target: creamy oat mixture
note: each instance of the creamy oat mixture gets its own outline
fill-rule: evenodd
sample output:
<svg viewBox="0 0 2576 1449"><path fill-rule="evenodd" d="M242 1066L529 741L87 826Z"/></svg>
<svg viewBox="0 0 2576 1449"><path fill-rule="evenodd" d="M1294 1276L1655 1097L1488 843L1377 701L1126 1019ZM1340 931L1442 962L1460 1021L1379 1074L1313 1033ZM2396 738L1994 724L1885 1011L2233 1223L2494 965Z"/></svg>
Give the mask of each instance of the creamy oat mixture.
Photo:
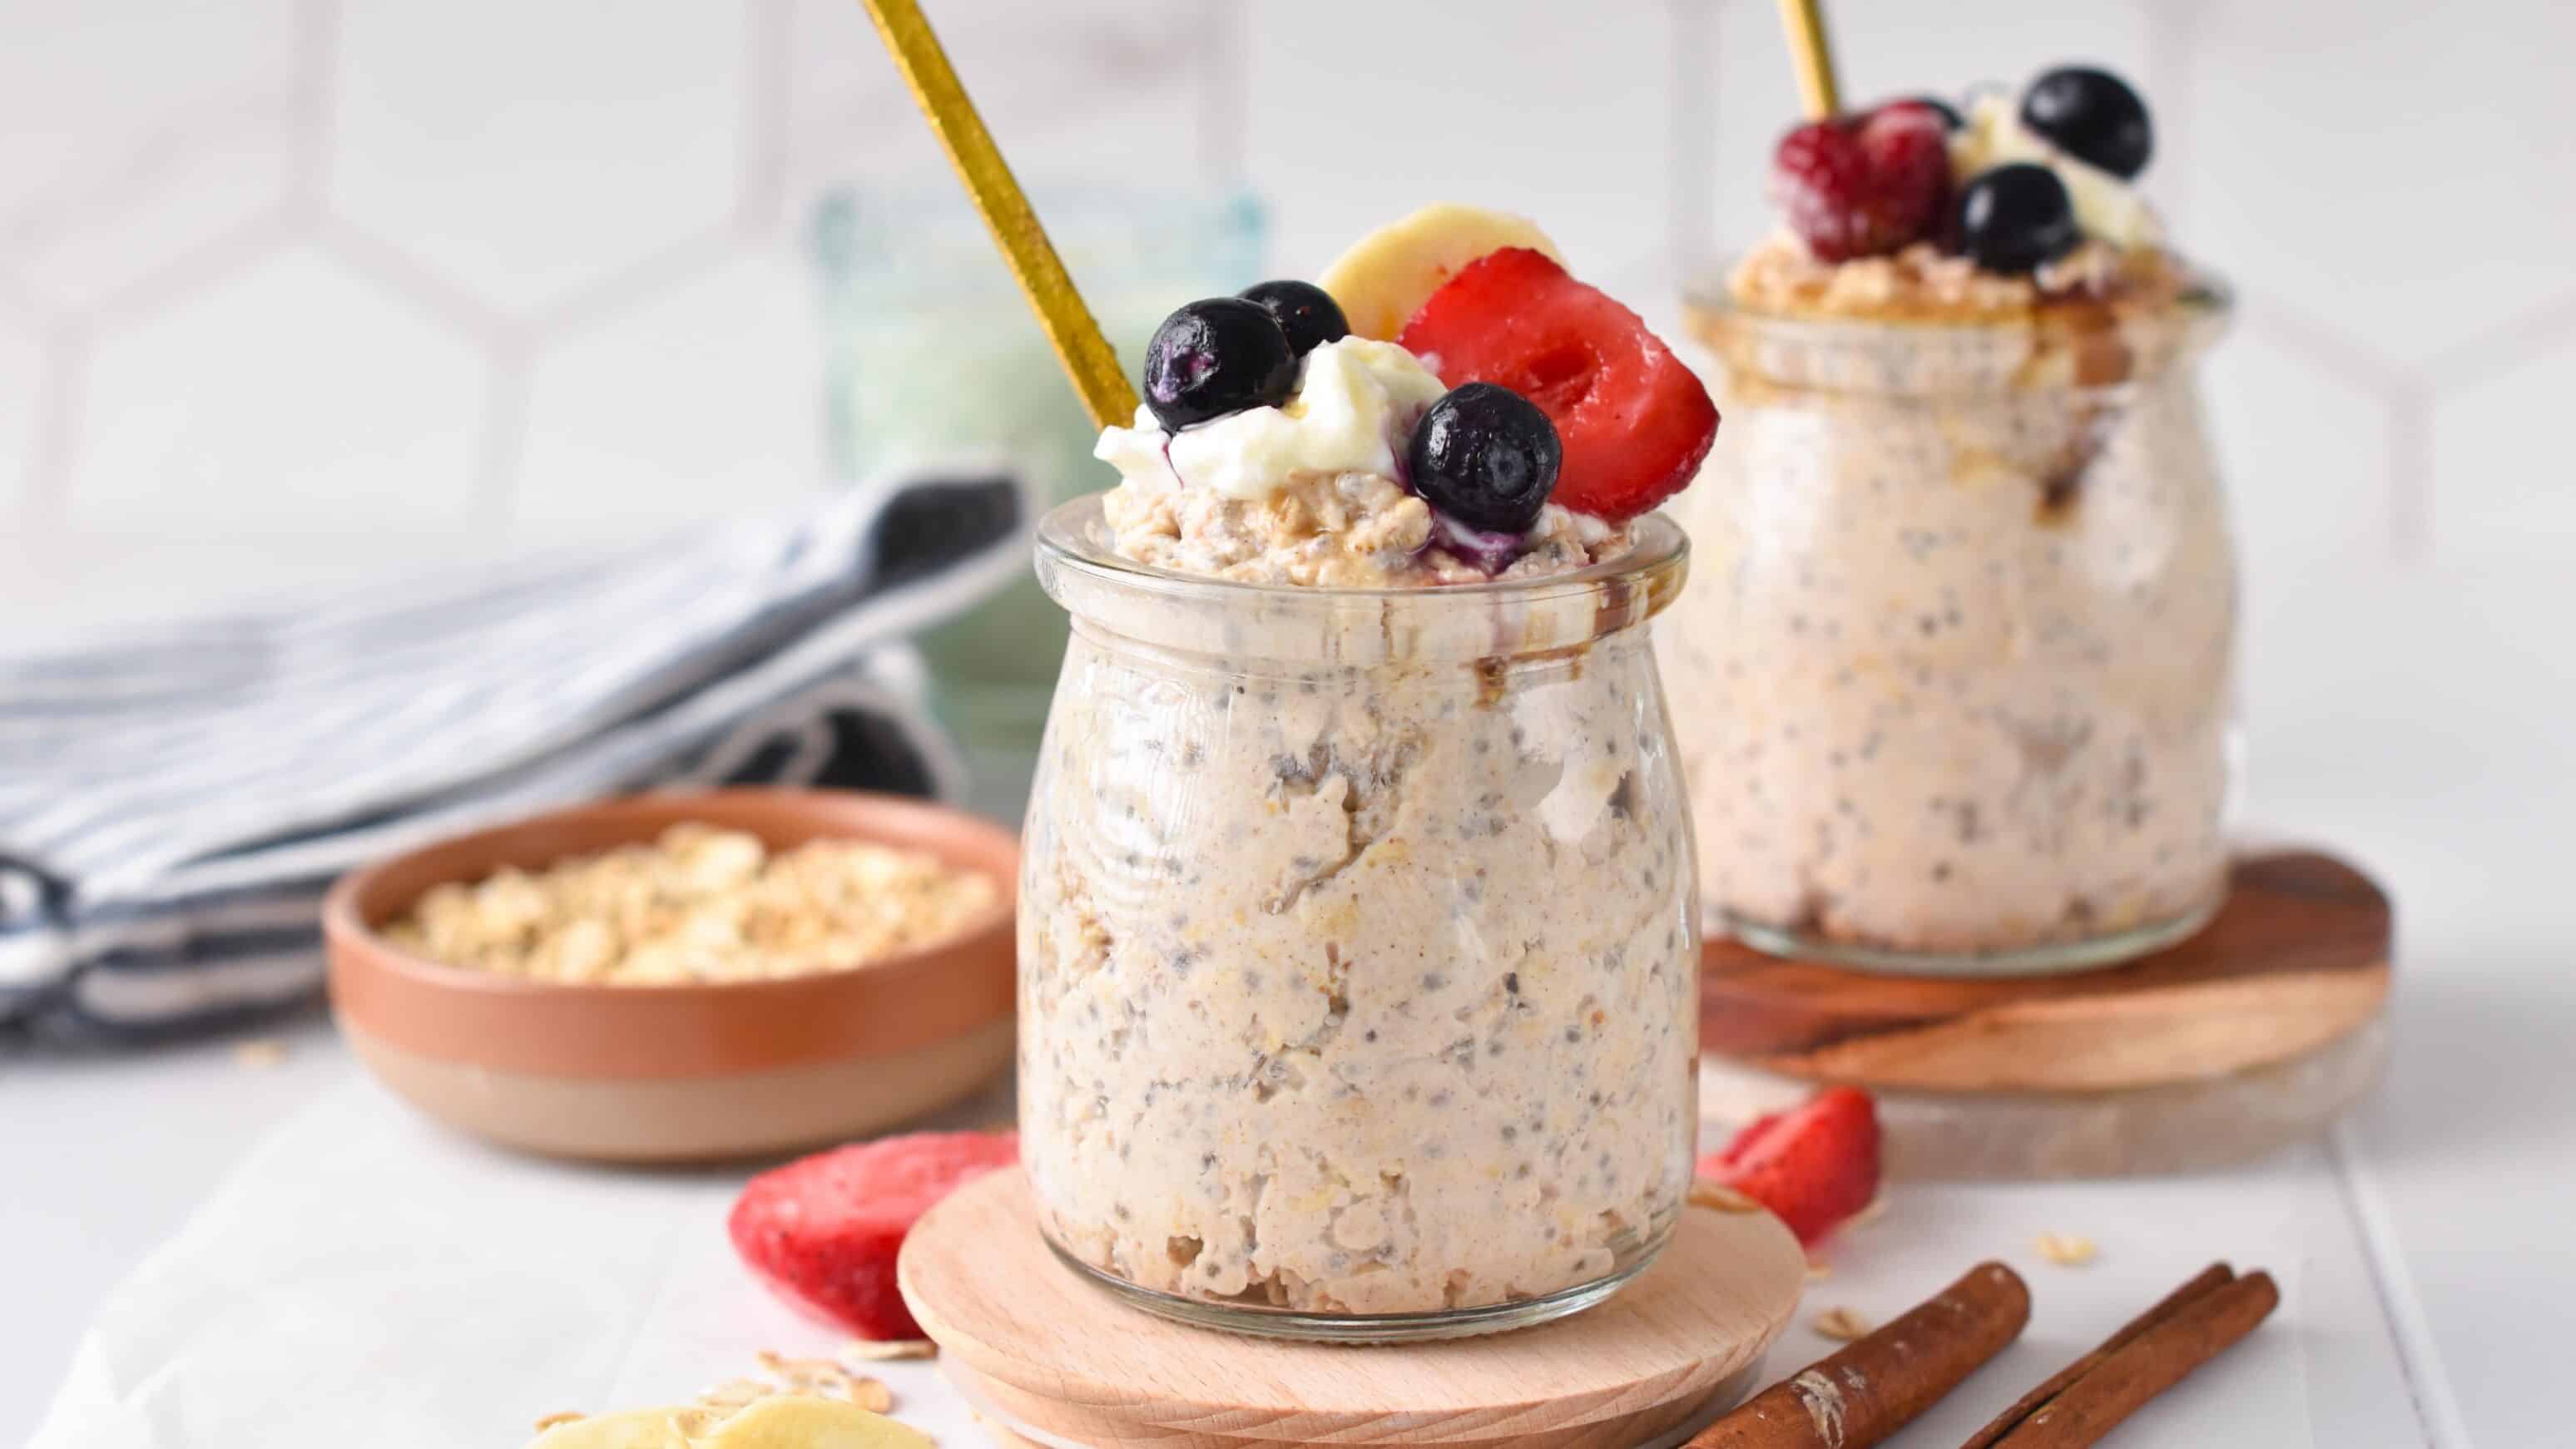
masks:
<svg viewBox="0 0 2576 1449"><path fill-rule="evenodd" d="M1755 399L1721 381L1734 438L1679 513L1701 553L1699 575L1660 632L1696 818L1708 908L1850 944L1923 952L1990 952L2102 935L2185 916L2214 898L2224 872L2234 574L2220 503L2187 382L2170 376L2095 410L2046 393L1963 402L1813 393Z"/></svg>
<svg viewBox="0 0 2576 1449"><path fill-rule="evenodd" d="M1021 949L1022 1151L1052 1238L1080 1260L1159 1292L1335 1314L1415 1313L1543 1296L1628 1268L1662 1238L1688 1185L1694 1135L1695 959L1689 834L1648 653L1634 627L1576 654L1480 670L1467 660L1353 670L1161 657L1077 630L1038 777L1026 843Z"/></svg>
<svg viewBox="0 0 2576 1449"><path fill-rule="evenodd" d="M1694 582L1659 631L1696 815L1704 902L1711 915L1877 950L1966 956L2086 940L2193 917L2223 890L2236 594L2233 552L2190 371L2208 308L2169 290L2155 302L2055 299L2058 311L1958 325L1847 321L1805 332L1743 305L1742 282L1769 265L1757 255L1729 305L1700 310L1693 324L1724 362L1713 382L1731 438L1675 512L1700 552ZM1832 269L1855 274L1911 268L1903 255ZM1927 292L1909 287L1892 312L1919 317Z"/></svg>

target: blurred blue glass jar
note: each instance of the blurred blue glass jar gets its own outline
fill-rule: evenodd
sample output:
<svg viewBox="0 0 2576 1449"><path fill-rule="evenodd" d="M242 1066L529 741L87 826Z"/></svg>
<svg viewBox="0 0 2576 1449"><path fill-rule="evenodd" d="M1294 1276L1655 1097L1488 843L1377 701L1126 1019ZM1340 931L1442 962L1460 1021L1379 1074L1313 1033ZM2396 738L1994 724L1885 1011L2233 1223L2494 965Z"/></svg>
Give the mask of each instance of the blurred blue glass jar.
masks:
<svg viewBox="0 0 2576 1449"><path fill-rule="evenodd" d="M1091 454L1096 433L981 222L954 187L849 188L828 195L817 209L813 234L827 312L828 460L841 476L858 476L881 467L998 461L1021 476L1040 511L1110 480ZM1237 192L1036 187L1031 198L1076 283L1133 377L1153 328L1176 306L1196 298L1231 293L1258 279L1266 224L1258 202ZM932 706L960 739L975 773L973 804L989 816L1016 821L1026 795L1068 633L1066 615L1046 598L1031 575L920 641L934 679Z"/></svg>

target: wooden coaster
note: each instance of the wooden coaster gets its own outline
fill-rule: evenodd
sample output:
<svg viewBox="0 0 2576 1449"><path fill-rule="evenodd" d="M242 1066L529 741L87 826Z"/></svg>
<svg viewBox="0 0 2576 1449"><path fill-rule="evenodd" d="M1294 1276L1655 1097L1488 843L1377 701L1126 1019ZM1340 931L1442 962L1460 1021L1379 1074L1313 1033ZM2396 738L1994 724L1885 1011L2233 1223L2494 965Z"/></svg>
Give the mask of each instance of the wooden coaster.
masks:
<svg viewBox="0 0 2576 1449"><path fill-rule="evenodd" d="M941 1349L941 1370L979 1410L1028 1442L1099 1449L1150 1444L1163 1449L1255 1449L1290 1444L1439 1445L1470 1449L1624 1449L1665 1440L1734 1401L1754 1380L1762 1354L1790 1320L1805 1282L1805 1255L1773 1216L1688 1208L1668 1248L1642 1274L1603 1304L1564 1320L1486 1337L1395 1347L1356 1347L1256 1339L1177 1324L1127 1306L1058 1263L1039 1235L1024 1173L993 1173L953 1193L911 1230L899 1262L903 1298Z"/></svg>
<svg viewBox="0 0 2576 1449"><path fill-rule="evenodd" d="M1789 1079L1942 1092L2108 1092L2202 1082L2304 1059L2377 1020L2389 993L2392 914L2387 896L2357 869L2327 854L2282 852L2244 856L2235 867L2229 901L2205 930L2172 948L2118 967L2066 976L1961 979L1882 975L1769 957L1733 941L1714 939L1705 945L1702 978L1702 1049Z"/></svg>
<svg viewBox="0 0 2576 1449"><path fill-rule="evenodd" d="M2209 1171L2237 1165L2317 1137L2375 1088L2386 1062L2387 1034L2384 1018L2288 1061L2199 1081L2103 1092L1952 1092L1875 1089L1884 1170L1890 1178L1992 1181L2108 1177ZM1719 1145L1753 1117L1791 1107L1816 1091L1816 1084L1709 1056L1699 1064L1703 1147Z"/></svg>

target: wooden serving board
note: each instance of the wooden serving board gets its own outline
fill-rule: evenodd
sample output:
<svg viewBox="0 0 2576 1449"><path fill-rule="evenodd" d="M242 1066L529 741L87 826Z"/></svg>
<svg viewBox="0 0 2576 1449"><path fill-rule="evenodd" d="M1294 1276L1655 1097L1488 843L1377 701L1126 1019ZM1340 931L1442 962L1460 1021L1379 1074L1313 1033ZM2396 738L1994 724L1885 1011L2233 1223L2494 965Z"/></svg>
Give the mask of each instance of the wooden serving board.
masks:
<svg viewBox="0 0 2576 1449"><path fill-rule="evenodd" d="M1296 1444L1439 1445L1463 1449L1624 1449L1667 1440L1731 1404L1754 1381L1763 1354L1791 1318L1806 1280L1804 1253L1771 1215L1689 1208L1663 1255L1601 1306L1520 1332L1397 1347L1327 1345L1245 1337L1174 1323L1127 1305L1059 1263L1040 1237L1025 1175L1015 1169L981 1178L951 1195L915 1225L901 1252L903 1298L941 1349L941 1372L998 1427L1029 1442L1098 1449L1151 1444L1163 1449L1255 1449Z"/></svg>
<svg viewBox="0 0 2576 1449"><path fill-rule="evenodd" d="M2249 855L2236 862L2229 901L2203 932L2166 950L2124 965L2086 973L2023 978L1938 978L1873 974L1771 957L1731 940L1711 939L1703 949L1702 1049L1763 1071L1796 1079L1943 1092L2108 1092L2203 1081L2305 1058L2377 1020L2389 992L2393 920L2388 896L2359 870L2330 855L2301 851Z"/></svg>

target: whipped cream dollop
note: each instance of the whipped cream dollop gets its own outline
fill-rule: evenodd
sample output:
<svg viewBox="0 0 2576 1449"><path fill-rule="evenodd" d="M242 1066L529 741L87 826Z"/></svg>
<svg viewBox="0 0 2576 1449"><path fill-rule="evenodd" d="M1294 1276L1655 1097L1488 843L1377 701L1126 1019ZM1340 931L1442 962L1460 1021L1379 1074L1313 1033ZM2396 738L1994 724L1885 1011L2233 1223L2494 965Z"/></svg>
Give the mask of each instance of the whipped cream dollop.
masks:
<svg viewBox="0 0 2576 1449"><path fill-rule="evenodd" d="M1998 91L1975 96L1968 107L1965 125L1951 136L1950 152L1953 180L1961 186L1979 172L2011 162L2026 162L2046 167L2058 176L2067 191L2082 234L2127 250L2161 246L2163 227L2138 191L2121 178L2062 151L2020 122L2016 98Z"/></svg>
<svg viewBox="0 0 2576 1449"><path fill-rule="evenodd" d="M1396 344L1353 336L1316 346L1304 359L1295 393L1280 407L1255 407L1175 433L1163 431L1147 407L1139 406L1133 428L1107 427L1095 447L1095 457L1116 467L1122 478L1157 492L1184 485L1234 499L1264 500L1300 477L1357 472L1390 479L1399 477L1398 451L1423 413L1447 391L1440 379L1412 354Z"/></svg>

